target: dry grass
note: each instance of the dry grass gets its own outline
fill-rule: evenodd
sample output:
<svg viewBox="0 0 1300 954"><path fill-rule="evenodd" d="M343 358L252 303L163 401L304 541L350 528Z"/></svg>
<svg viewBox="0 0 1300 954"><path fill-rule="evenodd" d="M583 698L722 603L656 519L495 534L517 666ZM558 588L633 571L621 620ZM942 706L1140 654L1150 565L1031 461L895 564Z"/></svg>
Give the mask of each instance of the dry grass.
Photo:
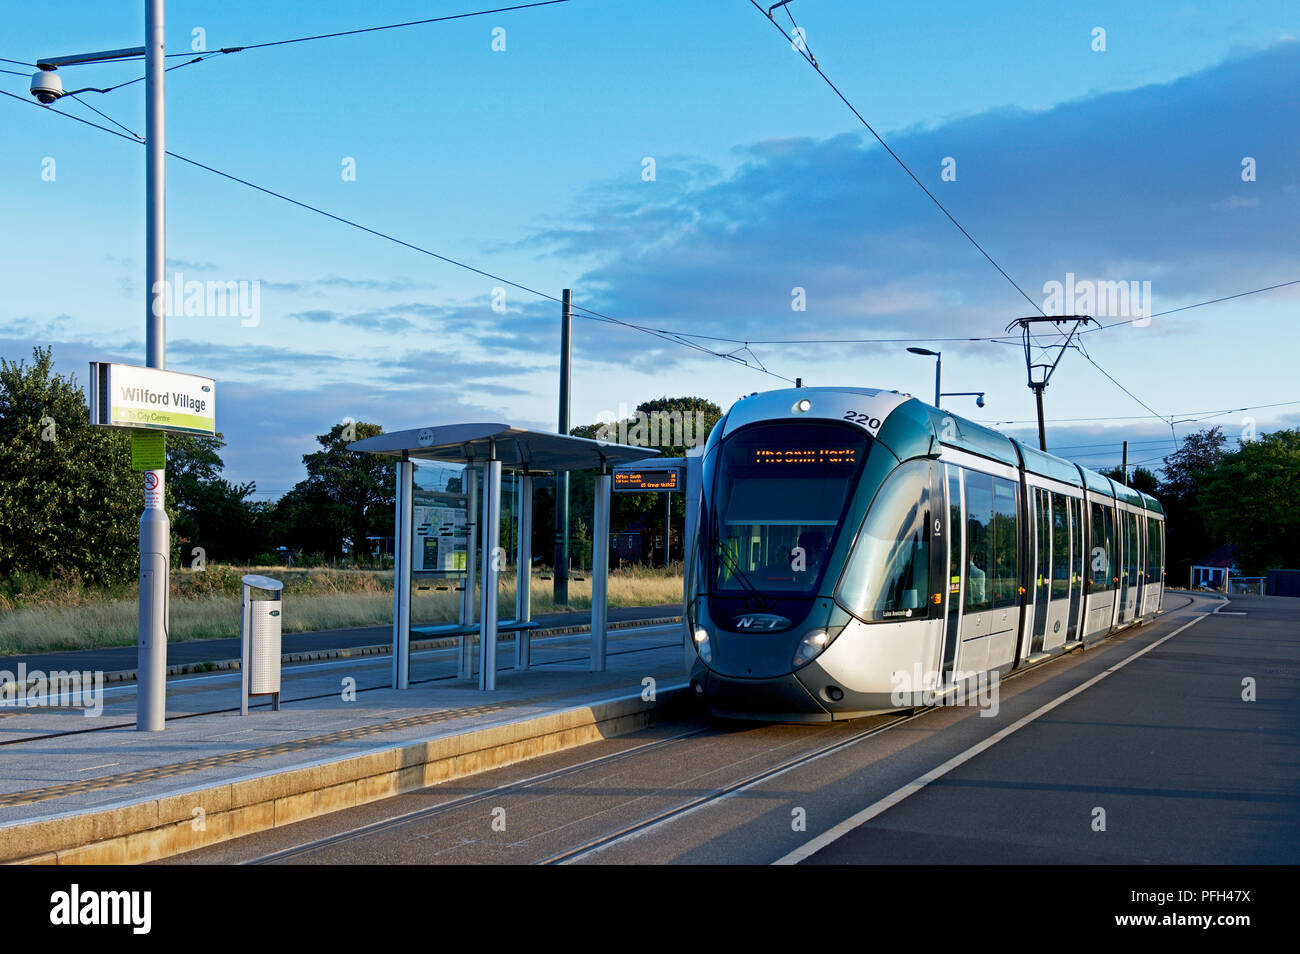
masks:
<svg viewBox="0 0 1300 954"><path fill-rule="evenodd" d="M102 594L74 586L40 594L41 599L7 600L0 607L0 654L55 651L135 644L137 637L137 598L122 592ZM392 572L268 567L252 569L285 582L283 632L300 632L388 624L392 622ZM239 636L240 576L250 569L210 566L204 573L174 572L170 610L170 642ZM637 568L617 571L609 579L609 606L638 606L681 602L682 582L679 566L675 572ZM412 590L412 621L418 625L454 621L458 614L458 591ZM533 577L532 602L534 615L555 611L552 582ZM502 573L498 609L501 619L514 617L515 574ZM591 579L569 581L569 609L590 609Z"/></svg>

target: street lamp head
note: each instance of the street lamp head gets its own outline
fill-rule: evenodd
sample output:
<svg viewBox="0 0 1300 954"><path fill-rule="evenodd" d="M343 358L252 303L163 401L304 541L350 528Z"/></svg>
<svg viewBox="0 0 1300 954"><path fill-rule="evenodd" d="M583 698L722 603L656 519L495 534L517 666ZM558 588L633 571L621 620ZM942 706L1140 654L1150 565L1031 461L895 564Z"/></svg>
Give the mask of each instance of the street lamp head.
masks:
<svg viewBox="0 0 1300 954"><path fill-rule="evenodd" d="M49 105L64 95L61 79L57 72L53 69L43 69L38 71L33 75L30 86L30 92L39 102L45 105Z"/></svg>
<svg viewBox="0 0 1300 954"><path fill-rule="evenodd" d="M908 347L907 351L915 354L929 356L938 356L939 353L928 349L917 347Z"/></svg>

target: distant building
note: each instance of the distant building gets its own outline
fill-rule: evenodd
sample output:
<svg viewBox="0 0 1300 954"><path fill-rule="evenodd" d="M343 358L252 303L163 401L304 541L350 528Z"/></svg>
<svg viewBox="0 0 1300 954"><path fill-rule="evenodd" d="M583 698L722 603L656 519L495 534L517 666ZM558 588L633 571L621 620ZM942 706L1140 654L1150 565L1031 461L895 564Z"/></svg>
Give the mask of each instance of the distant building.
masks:
<svg viewBox="0 0 1300 954"><path fill-rule="evenodd" d="M1231 544L1224 544L1191 565L1191 585L1193 589L1207 588L1226 592L1229 588L1228 581L1239 572L1235 559L1235 550Z"/></svg>

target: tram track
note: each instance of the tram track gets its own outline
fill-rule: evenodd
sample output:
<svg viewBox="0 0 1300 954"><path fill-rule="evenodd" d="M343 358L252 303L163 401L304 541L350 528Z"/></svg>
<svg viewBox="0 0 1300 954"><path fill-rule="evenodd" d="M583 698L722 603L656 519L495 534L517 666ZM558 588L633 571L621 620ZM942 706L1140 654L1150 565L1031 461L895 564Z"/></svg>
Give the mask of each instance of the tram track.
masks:
<svg viewBox="0 0 1300 954"><path fill-rule="evenodd" d="M870 728L812 751L791 758L672 808L658 813L625 827L556 854L536 863L545 865L574 863L617 843L643 835L656 826L684 816L706 806L746 790L794 769L803 766L942 708L937 705L912 710L884 724ZM1087 647L1080 646L1069 653L1051 657L1038 663L1022 666L1002 677L1006 682ZM1193 604L1195 600L1187 595L1184 603L1172 610L1182 610ZM1171 610L1165 610L1160 615L1165 615Z"/></svg>
<svg viewBox="0 0 1300 954"><path fill-rule="evenodd" d="M730 732L718 723L710 723L670 737L639 745L616 753L602 755L546 772L451 798L432 805L252 858L242 863L265 864L302 861L352 843L394 835L401 830L446 820L445 828L417 836L431 839L455 829L457 812L500 801L504 797L530 794L529 790L559 780L581 781L582 774L595 774L612 765L633 766L640 761L650 765L669 753L686 765L692 756L692 751L669 752L692 740L706 743L725 738ZM641 837L661 825L668 824L783 775L945 708L938 704L894 715L870 717L874 722L845 737L837 738L713 785L706 789L626 820L604 832L577 839L573 844L530 861L542 865L579 863L612 846ZM1006 682L1073 654L1076 650L1032 665L1023 666L1003 677ZM519 845L549 837L572 822L540 831L525 838ZM1196 602L1192 597L1173 593L1183 599L1180 605L1165 610L1161 616L1188 608ZM595 814L626 808L643 796L637 796ZM770 732L775 738L780 726L764 726L757 732ZM671 789L650 793L659 797ZM734 762L739 766L753 756Z"/></svg>
<svg viewBox="0 0 1300 954"><path fill-rule="evenodd" d="M671 737L642 744L629 749L599 757L472 794L463 796L357 828L243 861L247 865L268 864L292 860L315 851L340 845L384 831L389 831L513 792L517 792L533 786L571 776L577 773L668 748L684 740L706 734L721 734L707 726L701 726Z"/></svg>

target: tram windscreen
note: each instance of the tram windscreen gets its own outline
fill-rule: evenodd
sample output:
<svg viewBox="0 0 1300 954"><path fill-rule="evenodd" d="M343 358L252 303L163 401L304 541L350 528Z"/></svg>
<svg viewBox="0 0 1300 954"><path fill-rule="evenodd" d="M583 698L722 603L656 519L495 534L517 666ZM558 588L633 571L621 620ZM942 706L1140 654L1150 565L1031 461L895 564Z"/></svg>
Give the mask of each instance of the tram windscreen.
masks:
<svg viewBox="0 0 1300 954"><path fill-rule="evenodd" d="M856 429L831 423L781 424L750 427L725 440L721 447L711 510L713 592L738 595L751 591L792 596L813 595L822 576L846 508L868 450L871 438Z"/></svg>

